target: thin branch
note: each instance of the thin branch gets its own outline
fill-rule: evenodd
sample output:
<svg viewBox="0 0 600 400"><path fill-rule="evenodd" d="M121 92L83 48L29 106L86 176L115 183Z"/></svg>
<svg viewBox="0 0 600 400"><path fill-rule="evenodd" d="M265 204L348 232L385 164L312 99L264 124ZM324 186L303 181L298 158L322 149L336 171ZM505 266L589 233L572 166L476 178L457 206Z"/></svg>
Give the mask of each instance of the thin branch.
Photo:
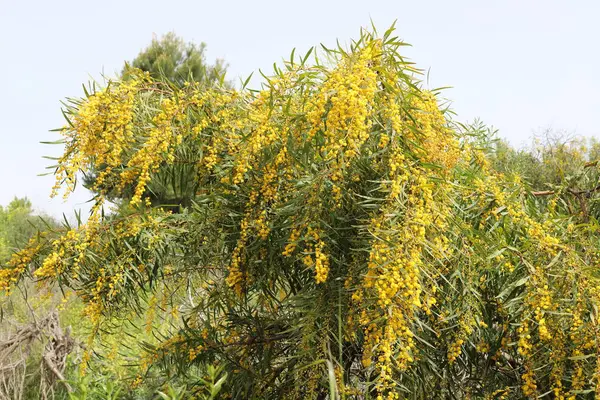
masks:
<svg viewBox="0 0 600 400"><path fill-rule="evenodd" d="M48 353L43 356L43 360L46 366L56 377L61 383L63 383L66 389L69 393L72 393L72 388L65 379L63 375L56 367L52 361L50 352Z"/></svg>
<svg viewBox="0 0 600 400"><path fill-rule="evenodd" d="M595 192L600 191L600 185L597 186L591 189L581 190L577 190L569 188L567 188L567 192L569 193L577 196L582 195L589 195ZM545 191L535 191L530 193L534 196L546 196L553 195L559 193L559 192L551 190L547 190Z"/></svg>

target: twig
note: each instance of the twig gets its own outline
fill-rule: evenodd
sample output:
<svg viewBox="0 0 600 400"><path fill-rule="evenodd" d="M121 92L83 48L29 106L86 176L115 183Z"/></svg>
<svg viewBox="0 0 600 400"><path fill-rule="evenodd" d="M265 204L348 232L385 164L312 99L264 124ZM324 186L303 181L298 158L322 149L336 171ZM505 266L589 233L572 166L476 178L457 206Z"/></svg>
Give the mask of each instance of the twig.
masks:
<svg viewBox="0 0 600 400"><path fill-rule="evenodd" d="M53 362L51 358L51 353L48 353L43 356L43 360L45 363L46 367L51 370L61 383L63 383L66 389L69 393L72 393L72 388L65 379L61 372L57 369Z"/></svg>
<svg viewBox="0 0 600 400"><path fill-rule="evenodd" d="M567 188L567 192L574 195L578 196L579 195L589 195L595 192L600 191L600 185L597 186L591 189L581 190L577 190L569 188ZM548 190L544 191L537 191L532 192L530 193L534 196L545 196L557 194L559 192L552 190Z"/></svg>

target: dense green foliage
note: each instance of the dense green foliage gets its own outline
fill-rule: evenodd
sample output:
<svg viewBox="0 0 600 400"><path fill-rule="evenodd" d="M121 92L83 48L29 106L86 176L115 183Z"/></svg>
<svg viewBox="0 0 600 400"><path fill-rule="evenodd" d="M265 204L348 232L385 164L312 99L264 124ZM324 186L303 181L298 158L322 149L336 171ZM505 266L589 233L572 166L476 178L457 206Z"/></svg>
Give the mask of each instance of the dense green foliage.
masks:
<svg viewBox="0 0 600 400"><path fill-rule="evenodd" d="M208 86L223 84L227 67L223 60L218 60L212 65L207 63L205 55L206 44L202 43L198 45L191 43L186 43L171 31L159 39L154 38L151 44L146 48L130 63L131 67L148 72L155 79L162 80L181 87L186 82L196 82ZM125 79L129 74L129 68L127 65L121 73Z"/></svg>

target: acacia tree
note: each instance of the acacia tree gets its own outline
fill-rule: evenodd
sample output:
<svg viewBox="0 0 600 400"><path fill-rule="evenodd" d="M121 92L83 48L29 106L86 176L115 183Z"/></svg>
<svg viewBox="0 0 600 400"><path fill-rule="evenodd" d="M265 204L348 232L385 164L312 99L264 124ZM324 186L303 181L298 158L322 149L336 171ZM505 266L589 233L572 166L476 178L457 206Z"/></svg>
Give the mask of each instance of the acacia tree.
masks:
<svg viewBox="0 0 600 400"><path fill-rule="evenodd" d="M65 111L69 123L61 131L66 148L56 170L57 187L71 192L79 172L105 166L94 183L97 196L88 222L55 238L37 238L0 271L0 290L27 275L73 288L87 304L86 311L98 339L133 312L146 315L146 328L162 340L146 346L136 383L157 371L167 380L217 366L227 375L219 384L221 396L236 398L445 398L450 397L531 398L552 393L556 398L594 392L598 383L597 339L600 284L597 278L594 221L576 230L561 203L548 204L528 192L521 182L493 171L485 154L486 134L453 123L435 92L421 90L416 68L399 54L403 44L389 29L382 36L366 31L349 48L324 49L328 63L309 62L311 52L277 67L260 92L190 84L175 88L140 72L75 100ZM146 191L156 177L178 165L189 166L183 175L172 174L174 188L182 181L195 183L194 197L177 215L151 204ZM110 189L129 185L134 188L128 206L114 217L101 212ZM157 321L173 313L179 318L166 326ZM189 392L203 391L191 380Z"/></svg>

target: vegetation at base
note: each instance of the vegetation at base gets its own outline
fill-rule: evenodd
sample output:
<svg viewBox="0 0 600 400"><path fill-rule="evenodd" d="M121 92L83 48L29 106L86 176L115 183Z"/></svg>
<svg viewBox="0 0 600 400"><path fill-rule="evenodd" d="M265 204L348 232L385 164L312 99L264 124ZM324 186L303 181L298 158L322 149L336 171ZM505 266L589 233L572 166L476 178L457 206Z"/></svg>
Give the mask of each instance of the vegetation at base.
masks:
<svg viewBox="0 0 600 400"><path fill-rule="evenodd" d="M0 268L0 289L9 292L34 280L44 287L68 290L83 310L88 327L72 375L70 398L179 398L288 399L559 398L593 397L600 389L599 327L600 283L598 272L598 145L578 139L559 142L547 136L528 150L514 150L479 123L469 125L456 122L437 90L423 90L418 69L400 54L404 45L390 28L387 32L363 31L350 46L294 54L268 77L259 91L187 81L177 85L141 70L128 70L127 77L89 88L83 98L71 100L64 111L68 122L60 131L66 151L57 164L55 193L70 194L81 174L95 177L87 183L96 196L88 222L36 234ZM109 199L119 202L111 211Z"/></svg>

